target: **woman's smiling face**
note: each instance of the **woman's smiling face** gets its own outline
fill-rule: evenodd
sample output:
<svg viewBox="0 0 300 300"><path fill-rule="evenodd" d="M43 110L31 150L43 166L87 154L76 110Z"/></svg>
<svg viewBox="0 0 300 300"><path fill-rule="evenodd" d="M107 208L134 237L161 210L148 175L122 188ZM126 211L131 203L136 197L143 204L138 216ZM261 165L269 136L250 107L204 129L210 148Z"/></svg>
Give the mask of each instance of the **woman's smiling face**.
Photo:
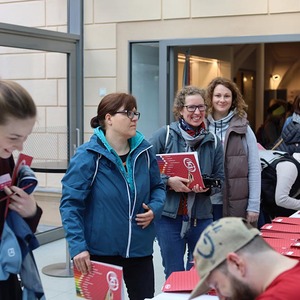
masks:
<svg viewBox="0 0 300 300"><path fill-rule="evenodd" d="M201 95L197 94L195 95L190 95L186 96L185 101L185 106L181 109L180 113L183 118L187 123L193 127L198 127L204 122L206 110L205 104L204 100ZM188 111L188 107L187 106L191 107L196 106L198 106L197 107L194 112Z"/></svg>
<svg viewBox="0 0 300 300"><path fill-rule="evenodd" d="M30 118L22 120L11 117L9 117L4 125L0 125L0 157L5 159L11 157L13 150L23 151L23 144L32 131L34 125L36 120L35 118Z"/></svg>
<svg viewBox="0 0 300 300"><path fill-rule="evenodd" d="M228 115L229 112L232 105L232 93L230 89L221 84L220 84L215 87L215 88L213 92L212 102L214 114L214 119L217 120L222 118Z"/></svg>

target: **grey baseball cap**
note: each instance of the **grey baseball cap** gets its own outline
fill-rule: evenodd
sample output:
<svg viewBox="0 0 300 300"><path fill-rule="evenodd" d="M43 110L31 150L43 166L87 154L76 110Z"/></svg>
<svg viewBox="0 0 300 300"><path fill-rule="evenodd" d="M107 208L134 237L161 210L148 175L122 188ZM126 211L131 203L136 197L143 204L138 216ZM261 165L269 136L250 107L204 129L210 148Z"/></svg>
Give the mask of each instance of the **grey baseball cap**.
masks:
<svg viewBox="0 0 300 300"><path fill-rule="evenodd" d="M215 268L225 261L228 253L230 252L234 252L240 249L260 234L259 230L250 226L245 219L234 217L224 217L210 224L202 233L197 243L193 253L195 266L200 277L200 281L199 282L193 291L189 299L192 299L200 295L207 293L210 289L206 282L209 275Z"/></svg>

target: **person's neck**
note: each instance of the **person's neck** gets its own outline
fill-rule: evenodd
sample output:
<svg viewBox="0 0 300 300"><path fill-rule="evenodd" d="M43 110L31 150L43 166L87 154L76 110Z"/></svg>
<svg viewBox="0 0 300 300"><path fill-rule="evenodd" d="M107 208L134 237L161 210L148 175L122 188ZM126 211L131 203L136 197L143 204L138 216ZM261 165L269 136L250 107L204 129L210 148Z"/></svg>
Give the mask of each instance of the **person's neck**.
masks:
<svg viewBox="0 0 300 300"><path fill-rule="evenodd" d="M216 121L220 120L221 119L222 119L228 115L228 111L227 113L215 112L213 114L213 119Z"/></svg>
<svg viewBox="0 0 300 300"><path fill-rule="evenodd" d="M106 138L107 141L110 145L116 152L119 156L127 154L130 150L130 148L128 140L120 137L113 137L108 134L107 133Z"/></svg>

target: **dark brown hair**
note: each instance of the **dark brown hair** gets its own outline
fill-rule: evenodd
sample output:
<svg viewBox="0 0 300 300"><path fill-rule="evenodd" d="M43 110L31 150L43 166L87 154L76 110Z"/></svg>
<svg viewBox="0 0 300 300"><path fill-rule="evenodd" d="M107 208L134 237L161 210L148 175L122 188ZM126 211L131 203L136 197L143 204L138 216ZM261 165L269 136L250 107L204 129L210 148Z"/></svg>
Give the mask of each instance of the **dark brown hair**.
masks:
<svg viewBox="0 0 300 300"><path fill-rule="evenodd" d="M123 107L125 111L126 110L133 110L135 107L137 110L137 103L135 97L129 94L125 93L112 93L105 96L104 97L100 102L98 106L97 112L97 116L93 117L90 122L90 124L92 128L96 128L100 126L105 130L105 118L106 114L114 115L119 109Z"/></svg>
<svg viewBox="0 0 300 300"><path fill-rule="evenodd" d="M7 120L11 117L22 120L36 117L37 111L35 103L30 95L22 86L17 83L13 81L4 80L0 80L0 125L6 124Z"/></svg>
<svg viewBox="0 0 300 300"><path fill-rule="evenodd" d="M298 94L295 98L293 102L293 110L295 113L300 115L300 94Z"/></svg>

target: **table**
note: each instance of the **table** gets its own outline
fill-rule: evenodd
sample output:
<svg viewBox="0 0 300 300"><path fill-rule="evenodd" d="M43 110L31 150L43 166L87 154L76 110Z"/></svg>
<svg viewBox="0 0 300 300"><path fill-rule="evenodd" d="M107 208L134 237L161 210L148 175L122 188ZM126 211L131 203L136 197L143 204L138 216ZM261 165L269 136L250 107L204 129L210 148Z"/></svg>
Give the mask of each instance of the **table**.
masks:
<svg viewBox="0 0 300 300"><path fill-rule="evenodd" d="M68 165L68 161L66 160L33 160L32 165L31 163L31 168L34 172L47 173L65 173L67 169Z"/></svg>
<svg viewBox="0 0 300 300"><path fill-rule="evenodd" d="M189 298L190 294L191 293L162 293L151 299L154 300L186 300ZM216 296L207 295L203 295L193 299L200 300L217 300L220 299ZM145 300L147 300L146 298Z"/></svg>

